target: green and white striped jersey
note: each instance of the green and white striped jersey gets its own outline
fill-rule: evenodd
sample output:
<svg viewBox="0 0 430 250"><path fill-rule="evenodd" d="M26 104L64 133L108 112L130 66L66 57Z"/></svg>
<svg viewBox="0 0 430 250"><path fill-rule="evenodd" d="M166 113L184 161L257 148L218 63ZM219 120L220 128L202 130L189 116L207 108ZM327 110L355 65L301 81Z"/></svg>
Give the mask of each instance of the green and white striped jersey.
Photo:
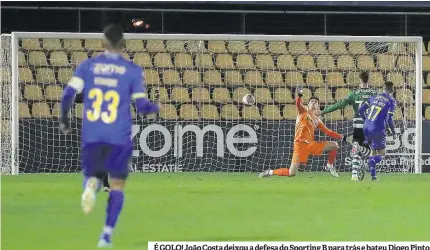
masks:
<svg viewBox="0 0 430 250"><path fill-rule="evenodd" d="M321 114L323 115L329 113L330 113L336 110L342 109L349 105L352 105L354 112L353 127L356 128L363 128L363 124L364 122L360 116L358 111L361 104L363 102L370 98L372 96L377 94L376 90L371 88L360 88L352 90L348 93L348 94L344 99L339 101L332 105L325 107Z"/></svg>

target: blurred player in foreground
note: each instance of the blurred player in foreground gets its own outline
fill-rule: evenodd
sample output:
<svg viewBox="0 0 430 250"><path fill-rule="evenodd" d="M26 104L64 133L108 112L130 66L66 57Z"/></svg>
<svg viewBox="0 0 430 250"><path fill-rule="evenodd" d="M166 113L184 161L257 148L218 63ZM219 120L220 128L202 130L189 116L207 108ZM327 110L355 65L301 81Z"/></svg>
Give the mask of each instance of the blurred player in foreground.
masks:
<svg viewBox="0 0 430 250"><path fill-rule="evenodd" d="M325 168L330 171L331 175L335 177L339 177L333 164L334 163L339 146L337 142L329 141L314 141L314 137L315 129L319 129L327 135L335 139L346 141L346 136L341 135L327 128L315 114L315 110L319 110L319 99L316 97L311 97L308 102L308 107L304 106L302 102L303 90L299 88L296 100L296 105L298 112L293 150L293 155L290 168L282 168L274 170L267 170L259 174L259 177L266 177L274 175L283 176L295 176L301 164L306 164L309 156L310 155L320 156L323 152L329 152L328 162Z"/></svg>
<svg viewBox="0 0 430 250"><path fill-rule="evenodd" d="M393 117L396 105L396 101L393 99L392 95L394 92L393 82L387 81L384 85L384 93L373 96L367 101L362 104L359 110L360 115L364 121L364 134L367 142L371 147L371 156L368 161L369 168L372 180L377 180L376 173L376 165L381 162L385 155L386 139L386 125L388 126L388 130L394 138L396 137L394 127Z"/></svg>
<svg viewBox="0 0 430 250"><path fill-rule="evenodd" d="M60 130L64 133L69 133L69 120L67 116L72 105L75 94L83 92L84 100L84 113L82 129L82 162L84 178L84 190L82 195L81 204L84 213L87 214L92 211L95 205L96 195L101 186L103 175L108 171L110 179L110 189L106 212L106 219L102 234L99 239L98 246L102 248L111 246L111 236L124 203L124 187L129 171L128 167L132 152L132 143L131 139L132 121L130 109L131 101L135 100L137 111L142 114L157 113L159 109L158 105L151 103L147 98L143 84L143 73L140 67L125 59L120 55L125 43L121 28L116 25L108 25L104 31L104 46L106 50L104 54L84 61L77 67L62 96Z"/></svg>
<svg viewBox="0 0 430 250"><path fill-rule="evenodd" d="M364 173L364 168L362 165L362 156L367 158L370 154L370 147L364 143L365 139L363 130L363 126L364 120L362 120L358 111L361 104L366 101L372 96L377 94L376 90L369 87L369 72L361 72L359 76L360 78L360 87L357 89L351 90L348 94L344 99L339 101L332 105L326 107L321 113L321 115L324 115L340 109L342 109L349 105L353 107L354 112L353 127L353 136L352 138L354 142L348 142L353 144L351 154L353 158L352 163L352 175L351 180L362 180Z"/></svg>

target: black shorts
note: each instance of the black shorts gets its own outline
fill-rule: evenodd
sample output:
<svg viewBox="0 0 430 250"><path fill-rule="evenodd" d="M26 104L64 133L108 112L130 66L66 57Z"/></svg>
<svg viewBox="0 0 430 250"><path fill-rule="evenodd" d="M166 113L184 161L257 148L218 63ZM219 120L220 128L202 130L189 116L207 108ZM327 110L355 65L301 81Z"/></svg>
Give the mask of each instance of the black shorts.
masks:
<svg viewBox="0 0 430 250"><path fill-rule="evenodd" d="M359 145L362 146L369 148L371 148L366 144L365 143L365 137L364 132L362 128L354 128L353 131L353 140L357 142L358 142Z"/></svg>

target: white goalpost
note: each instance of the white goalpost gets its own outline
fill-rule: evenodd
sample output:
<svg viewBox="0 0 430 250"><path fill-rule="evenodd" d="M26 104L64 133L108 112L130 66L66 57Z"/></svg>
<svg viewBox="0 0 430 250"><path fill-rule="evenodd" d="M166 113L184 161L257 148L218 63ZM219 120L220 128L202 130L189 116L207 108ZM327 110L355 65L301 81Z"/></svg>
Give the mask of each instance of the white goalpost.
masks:
<svg viewBox="0 0 430 250"><path fill-rule="evenodd" d="M1 90L1 106L0 111L1 119L0 128L1 134L0 138L1 172L3 174L18 174L18 167L12 167L16 166L14 157L17 139L15 136L16 130L12 130L12 122L13 118L12 111L14 102L12 92L12 69L13 65L12 52L12 37L8 34L3 34L0 36L1 44L1 49L0 53L1 61L1 70L0 74Z"/></svg>
<svg viewBox="0 0 430 250"><path fill-rule="evenodd" d="M132 172L253 172L290 166L296 114L294 102L296 88L304 88L305 101L311 96L319 96L322 107L343 99L350 90L359 87L358 74L363 71L369 72L371 86L381 93L384 81L392 81L396 86L395 98L398 104L394 118L399 139L387 138L387 155L379 171L421 173L422 103L422 37L410 37L255 35L125 34L126 47L122 55L143 68L147 90L151 99L159 91L160 115L145 117L136 114L134 107L130 106L133 119L133 140L134 144ZM63 89L78 64L103 52L101 33L77 33L15 32L10 35L1 35L1 114L0 145L2 174L80 172L80 132L83 110L80 96L72 111L71 118L72 134L63 136L58 130L59 103ZM352 121L355 117L351 106L324 116L323 120L328 127L340 133L352 134ZM339 171L350 171L350 146L343 142L335 165ZM304 171L323 171L326 156L310 158ZM253 94L256 99L256 105L246 106L240 101L245 94ZM326 139L321 133L317 138Z"/></svg>

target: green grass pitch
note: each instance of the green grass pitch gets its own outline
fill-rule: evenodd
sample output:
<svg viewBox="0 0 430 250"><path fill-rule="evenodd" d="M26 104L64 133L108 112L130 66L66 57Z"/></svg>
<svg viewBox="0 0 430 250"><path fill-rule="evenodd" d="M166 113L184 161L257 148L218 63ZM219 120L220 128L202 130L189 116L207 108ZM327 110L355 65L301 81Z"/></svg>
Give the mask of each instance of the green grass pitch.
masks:
<svg viewBox="0 0 430 250"><path fill-rule="evenodd" d="M114 249L146 249L148 241L174 240L181 241L365 241L430 241L430 175L394 174L380 175L380 182L372 182L367 178L362 182L351 182L348 173L343 173L340 179L334 179L327 173L301 173L295 178L276 177L264 179L257 178L256 174L202 173L158 173L154 174L132 174L126 188L126 202L113 237ZM15 176L2 176L2 205L2 249L9 250L35 249L40 250L75 250L94 249L103 225L107 193L99 193L96 210L86 217L80 211L81 174L34 174Z"/></svg>

